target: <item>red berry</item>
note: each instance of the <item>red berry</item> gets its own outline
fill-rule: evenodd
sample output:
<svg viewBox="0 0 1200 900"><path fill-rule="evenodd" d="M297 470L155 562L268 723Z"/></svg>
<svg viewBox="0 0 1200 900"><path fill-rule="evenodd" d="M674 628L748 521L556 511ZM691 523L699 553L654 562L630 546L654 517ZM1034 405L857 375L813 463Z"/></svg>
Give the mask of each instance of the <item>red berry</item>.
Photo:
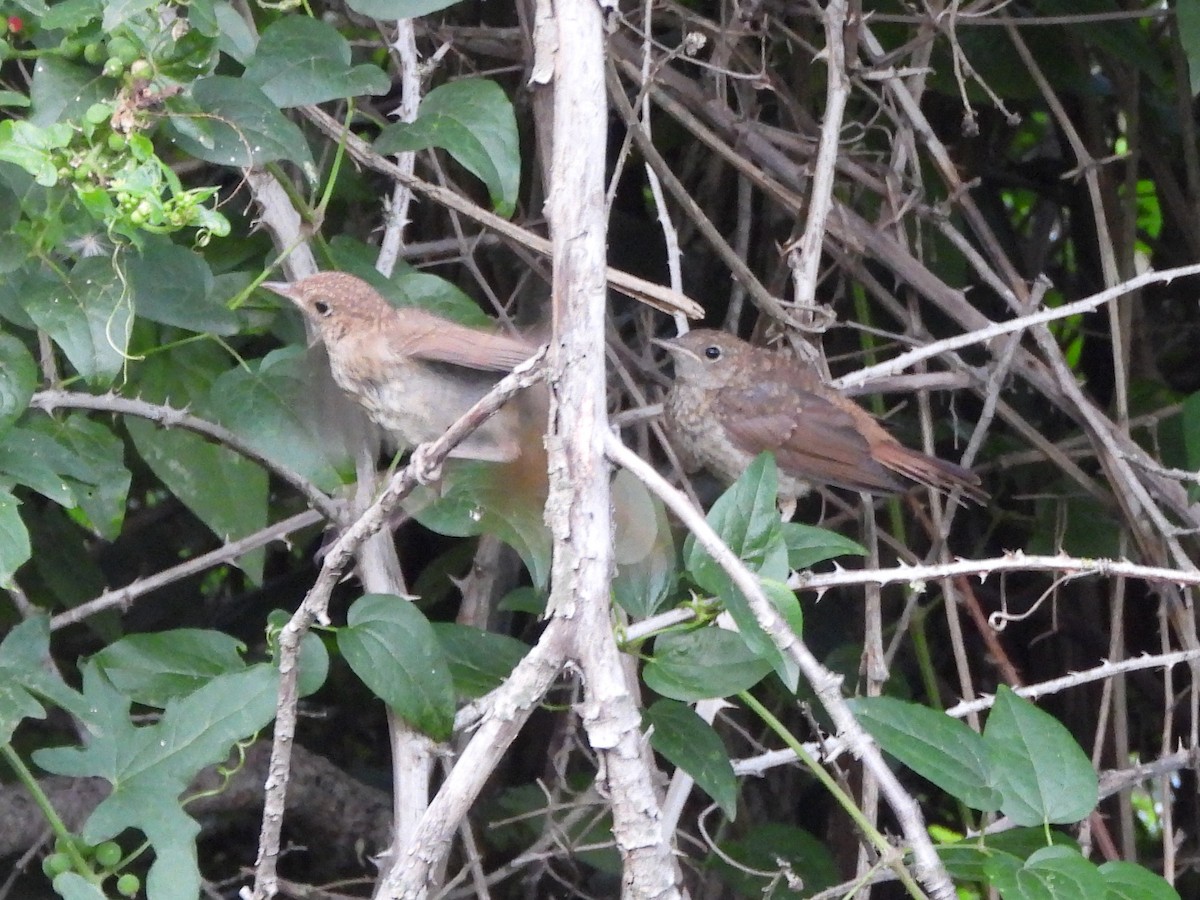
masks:
<svg viewBox="0 0 1200 900"><path fill-rule="evenodd" d="M24 23L21 17L16 15L12 15L7 18L8 31L15 33L22 31L24 27Z"/></svg>

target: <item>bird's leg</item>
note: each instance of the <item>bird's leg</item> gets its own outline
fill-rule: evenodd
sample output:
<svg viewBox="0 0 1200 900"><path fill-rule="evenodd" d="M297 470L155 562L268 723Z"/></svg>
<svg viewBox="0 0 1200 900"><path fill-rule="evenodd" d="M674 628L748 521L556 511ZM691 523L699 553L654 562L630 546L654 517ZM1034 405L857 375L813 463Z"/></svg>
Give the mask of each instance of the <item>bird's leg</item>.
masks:
<svg viewBox="0 0 1200 900"><path fill-rule="evenodd" d="M428 486L438 482L442 476L442 464L429 459L430 443L423 443L416 446L411 455L409 463L416 479L421 485Z"/></svg>
<svg viewBox="0 0 1200 900"><path fill-rule="evenodd" d="M778 503L782 522L787 523L791 521L796 510L798 501L796 497L780 497Z"/></svg>

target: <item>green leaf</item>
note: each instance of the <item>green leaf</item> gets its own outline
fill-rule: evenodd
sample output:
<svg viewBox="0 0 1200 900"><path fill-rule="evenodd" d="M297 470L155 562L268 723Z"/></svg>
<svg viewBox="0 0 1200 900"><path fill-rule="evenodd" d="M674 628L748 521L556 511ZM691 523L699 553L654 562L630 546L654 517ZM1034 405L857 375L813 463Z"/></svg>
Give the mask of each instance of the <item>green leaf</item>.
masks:
<svg viewBox="0 0 1200 900"><path fill-rule="evenodd" d="M382 20L393 20L420 17L453 5L458 0L351 0L346 4L354 11L362 15Z"/></svg>
<svg viewBox="0 0 1200 900"><path fill-rule="evenodd" d="M1008 830L937 847L937 851L952 877L957 880L979 882L987 881L987 866L993 858L1003 858L999 865L1005 868L1019 868L1023 861L1038 850L1047 846L1045 829L1041 828L1015 828ZM1078 847L1068 835L1055 831L1050 834L1052 844L1070 847Z"/></svg>
<svg viewBox="0 0 1200 900"><path fill-rule="evenodd" d="M71 609L98 596L108 585L102 569L93 557L95 537L71 519L68 510L55 506L41 504L24 510L23 517L29 530L32 546L38 548L31 560L37 575L61 608ZM116 610L107 610L89 618L89 628L102 640L116 639L122 633L119 627L120 613Z"/></svg>
<svg viewBox="0 0 1200 900"><path fill-rule="evenodd" d="M674 765L686 772L718 804L728 820L734 821L737 809L737 780L726 749L716 731L689 706L672 700L661 699L644 711L645 724L654 728L649 737L652 747Z"/></svg>
<svg viewBox="0 0 1200 900"><path fill-rule="evenodd" d="M455 690L459 696L472 699L482 696L502 683L530 649L528 645L511 637L453 623L432 623L432 628L445 656Z"/></svg>
<svg viewBox="0 0 1200 900"><path fill-rule="evenodd" d="M518 483L510 476L514 469L511 465L459 460L450 460L445 464L443 482L435 489L419 488L403 502L403 507L425 527L440 534L458 537L493 534L512 546L521 556L529 571L535 586L544 586L549 576L551 540L543 519L545 483ZM526 474L517 462L518 478Z"/></svg>
<svg viewBox="0 0 1200 900"><path fill-rule="evenodd" d="M737 634L719 628L711 627L684 633L667 633L655 638L654 654L644 668L643 675L646 685L664 697L685 702L729 696L752 687L771 671L770 663L753 653Z"/></svg>
<svg viewBox="0 0 1200 900"><path fill-rule="evenodd" d="M268 521L269 480L266 470L227 448L210 442L191 432L163 429L147 420L128 417L125 422L127 430L140 457L167 488L225 543L250 535L265 527ZM262 583L263 553L244 554L234 561L256 583Z"/></svg>
<svg viewBox="0 0 1200 900"><path fill-rule="evenodd" d="M64 146L69 139L70 130L64 126L50 130L43 129L25 121L8 119L0 123L0 161L13 163L33 176L37 183L44 187L51 187L58 182L58 169L53 151L57 148Z"/></svg>
<svg viewBox="0 0 1200 900"><path fill-rule="evenodd" d="M992 859L985 867L989 882L1006 898L1044 898L1048 900L1094 900L1105 895L1104 879L1097 868L1072 848L1059 846L1041 848L1033 854L1018 868L1014 868L1009 858L1002 856Z"/></svg>
<svg viewBox="0 0 1200 900"><path fill-rule="evenodd" d="M1099 865L1099 871L1107 886L1106 900L1179 900L1180 896L1177 890L1159 875L1139 865L1122 861L1110 861Z"/></svg>
<svg viewBox="0 0 1200 900"><path fill-rule="evenodd" d="M546 594L529 586L515 588L502 597L497 606L497 610L511 612L521 612L540 617L544 615L547 602Z"/></svg>
<svg viewBox="0 0 1200 900"><path fill-rule="evenodd" d="M91 661L116 689L136 702L150 707L163 708L172 700L192 694L218 676L246 670L241 655L246 646L233 638L216 631L193 629L176 629L168 631L126 636L92 656Z"/></svg>
<svg viewBox="0 0 1200 900"><path fill-rule="evenodd" d="M1032 826L1047 823L1074 823L1087 816L1098 803L1098 780L1088 758L1064 726L1055 719L1002 685L998 691L983 734L994 783L1003 794L1002 812L1018 824Z"/></svg>
<svg viewBox="0 0 1200 900"><path fill-rule="evenodd" d="M22 300L24 310L38 327L46 331L65 354L80 375L98 385L106 385L120 372L127 358L127 348L133 320L132 304L121 280L108 259L97 257L82 260L75 265L66 283L46 284L25 295Z"/></svg>
<svg viewBox="0 0 1200 900"><path fill-rule="evenodd" d="M148 235L143 241L140 251L129 255L126 267L126 276L137 314L153 321L194 331L225 335L237 333L239 325L237 315L213 300L214 279L207 263L199 253L175 244L164 236Z"/></svg>
<svg viewBox="0 0 1200 900"><path fill-rule="evenodd" d="M787 576L787 549L783 541L781 524L776 505L777 489L777 471L773 457L765 452L755 459L742 475L714 504L708 514L707 521L733 552L754 572L778 581L785 581ZM698 587L715 594L731 583L724 571L693 536L689 536L684 546L684 565Z"/></svg>
<svg viewBox="0 0 1200 900"><path fill-rule="evenodd" d="M124 420L135 449L163 484L223 541L245 537L263 528L268 522L269 478L263 467L228 448L187 431L160 428L148 420L130 416ZM203 407L215 379L227 363L223 354L210 344L184 344L154 355L138 367L138 390L143 399L153 403L169 403L176 407ZM234 561L256 583L261 582L265 551L255 550Z"/></svg>
<svg viewBox="0 0 1200 900"><path fill-rule="evenodd" d="M375 143L375 149L381 153L390 154L440 147L448 152L465 168L486 184L495 210L503 216L510 216L515 208L520 178L520 148L515 116L511 102L500 86L491 80L470 78L449 83L434 89L422 100L416 120L412 123L396 122L384 129Z"/></svg>
<svg viewBox="0 0 1200 900"><path fill-rule="evenodd" d="M768 823L753 826L745 835L735 840L723 840L719 849L735 863L733 865L716 855L711 863L726 881L737 890L736 896L751 898L798 896L810 897L840 882L838 867L827 846L808 832L791 825ZM803 884L802 894L787 891L772 876L758 873L778 873L783 866Z"/></svg>
<svg viewBox="0 0 1200 900"><path fill-rule="evenodd" d="M82 697L69 688L54 669L45 666L44 662L49 656L49 624L46 616L34 616L13 626L0 645L0 743L6 744L10 742L17 726L26 718L44 718L45 712L38 698L48 700L78 716L82 721L87 719L87 708Z"/></svg>
<svg viewBox="0 0 1200 900"><path fill-rule="evenodd" d="M43 29L74 31L79 30L100 17L102 6L100 0L61 0L48 9L39 24Z"/></svg>
<svg viewBox="0 0 1200 900"><path fill-rule="evenodd" d="M310 631L304 637L300 647L298 689L299 696L304 697L316 692L324 684L327 677L330 663L328 650L320 636ZM281 609L274 609L267 615L268 631L277 633L285 627L292 617L291 613ZM272 645L273 661L278 666L278 645Z"/></svg>
<svg viewBox="0 0 1200 900"><path fill-rule="evenodd" d="M214 5L214 16L219 29L218 36L218 49L240 63L245 65L253 55L256 45L256 36L232 4L223 0L219 0Z"/></svg>
<svg viewBox="0 0 1200 900"><path fill-rule="evenodd" d="M131 477L123 462L124 444L103 422L89 420L83 413L75 413L62 420L44 418L31 422L31 428L51 438L59 450L49 462L65 482L77 504L76 510L86 521L87 526L106 539L113 540L120 534Z"/></svg>
<svg viewBox="0 0 1200 900"><path fill-rule="evenodd" d="M103 31L108 34L131 18L156 7L158 0L105 0L102 27Z"/></svg>
<svg viewBox="0 0 1200 900"><path fill-rule="evenodd" d="M331 25L321 20L302 16L287 16L277 20L264 31L244 74L244 78L259 85L266 97L282 108L313 104L365 94L378 95L390 91L390 80L380 68L370 63L352 67L350 43Z"/></svg>
<svg viewBox="0 0 1200 900"><path fill-rule="evenodd" d="M1025 545L1025 552L1032 554L1052 554L1063 552L1079 556L1110 558L1120 556L1121 532L1109 514L1109 508L1093 497L1086 495L1076 496L1068 491L1066 496L1056 495L1056 487L1065 487L1065 482L1060 485L1045 485L1046 490L1035 501L1035 529Z"/></svg>
<svg viewBox="0 0 1200 900"><path fill-rule="evenodd" d="M179 105L167 104L171 110L170 121L176 141L182 150L205 161L233 167L260 166L268 162L288 159L310 170L313 165L311 153L303 134L295 124L287 119L253 82L227 76L212 76L192 82L189 99L196 105L196 112L190 112Z"/></svg>
<svg viewBox="0 0 1200 900"><path fill-rule="evenodd" d="M107 900L106 895L99 887L76 872L69 871L61 873L54 878L53 883L54 890L65 900Z"/></svg>
<svg viewBox="0 0 1200 900"><path fill-rule="evenodd" d="M13 428L0 439L0 483L16 482L27 486L65 508L72 508L77 505L72 488L61 475L72 468L74 461L69 450L50 435L34 428Z"/></svg>
<svg viewBox="0 0 1200 900"><path fill-rule="evenodd" d="M38 58L30 88L31 108L27 123L52 131L59 128L68 136L57 146L65 146L71 135L68 120L80 118L89 106L104 99L111 99L115 85L111 79L97 78L94 70L67 61L60 56L45 54Z"/></svg>
<svg viewBox="0 0 1200 900"><path fill-rule="evenodd" d="M128 828L141 829L156 853L147 882L147 895L160 900L194 900L200 887L195 840L200 825L183 811L179 798L193 777L204 767L223 760L234 743L253 735L273 719L278 688L278 674L268 664L217 677L186 698L170 701L157 724L135 728L130 718L130 701L107 682L95 665L83 666L84 693L91 709L91 741L84 747L41 750L34 752L35 762L51 773L79 777L102 777L112 784L112 793L89 815L81 836L92 845L112 838Z"/></svg>
<svg viewBox="0 0 1200 900"><path fill-rule="evenodd" d="M430 624L412 602L393 595L367 594L354 603L348 613L348 626L337 630L338 647L351 667L367 686L409 724L439 741L447 739L452 731L455 705L454 688L447 662Z"/></svg>
<svg viewBox="0 0 1200 900"><path fill-rule="evenodd" d="M188 30L161 48L156 47L153 53L156 75L164 82L187 82L210 73L217 62L217 26L215 15L210 6L211 0L188 4Z"/></svg>
<svg viewBox="0 0 1200 900"><path fill-rule="evenodd" d="M218 422L237 434L265 456L304 476L324 490L334 490L342 484L339 468L352 466L347 447L335 445L319 431L317 418L321 411L312 389L312 371L308 369L304 350L294 347L270 353L260 361L248 363L228 371L214 381L205 401L197 404L198 413Z"/></svg>
<svg viewBox="0 0 1200 900"><path fill-rule="evenodd" d="M850 699L849 704L859 722L876 740L883 749L913 770L973 809L990 812L1000 808L1002 796L991 784L987 750L982 737L960 722L936 710L888 697Z"/></svg>
<svg viewBox="0 0 1200 900"><path fill-rule="evenodd" d="M23 414L38 383L38 371L35 361L22 342L12 335L0 333L0 437Z"/></svg>
<svg viewBox="0 0 1200 900"><path fill-rule="evenodd" d="M861 544L829 530L796 522L786 522L781 525L782 536L788 552L788 566L797 570L809 568L817 563L846 555L866 556L867 551Z"/></svg>
<svg viewBox="0 0 1200 900"><path fill-rule="evenodd" d="M776 505L777 473L773 455L765 453L757 457L737 481L714 504L707 517L709 523L727 545L752 571L760 574L766 594L797 629L800 623L798 603L782 585L788 573L787 550ZM684 564L696 584L716 595L731 614L743 639L753 652L769 661L789 690L796 690L800 673L795 662L781 654L759 624L744 596L724 571L690 534L684 545Z"/></svg>

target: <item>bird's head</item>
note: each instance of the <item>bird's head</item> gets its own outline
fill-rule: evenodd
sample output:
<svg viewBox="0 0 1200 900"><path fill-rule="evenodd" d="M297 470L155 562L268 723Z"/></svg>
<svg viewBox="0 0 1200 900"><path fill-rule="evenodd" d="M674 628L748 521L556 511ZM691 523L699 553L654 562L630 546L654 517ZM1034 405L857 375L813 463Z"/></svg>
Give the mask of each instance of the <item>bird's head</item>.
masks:
<svg viewBox="0 0 1200 900"><path fill-rule="evenodd" d="M667 350L673 358L676 380L701 388L716 388L727 382L731 372L737 368L738 361L747 351L748 345L733 335L709 329L696 329L677 338L654 341L657 345Z"/></svg>
<svg viewBox="0 0 1200 900"><path fill-rule="evenodd" d="M378 321L392 309L371 285L356 276L341 272L324 272L309 276L293 283L281 282L265 282L262 286L295 304L323 338L339 337L356 324Z"/></svg>

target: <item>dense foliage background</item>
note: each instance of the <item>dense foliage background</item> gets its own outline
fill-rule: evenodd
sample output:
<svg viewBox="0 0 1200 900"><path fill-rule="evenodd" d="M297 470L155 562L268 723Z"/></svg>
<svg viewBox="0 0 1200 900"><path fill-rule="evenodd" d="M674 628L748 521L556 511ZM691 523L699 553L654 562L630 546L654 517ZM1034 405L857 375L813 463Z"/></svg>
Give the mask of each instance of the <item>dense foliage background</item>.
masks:
<svg viewBox="0 0 1200 900"><path fill-rule="evenodd" d="M0 0L0 589L0 735L8 767L0 793L0 892L186 897L310 890L368 896L382 869L392 896L426 883L450 896L617 896L651 896L644 859L696 897L920 893L954 882L965 895L1159 897L1195 894L1200 649L1195 624L1200 315L1194 278L1158 274L1200 260L1200 165L1192 100L1200 83L1200 7L1087 0L998 3L645 3L604 7L608 147L582 138L572 152L606 156L610 278L607 406L627 447L694 496L789 624L783 628L663 503L671 494L627 459L614 469L613 613L598 611L626 654L605 671L643 710L606 734L594 635L560 603L543 619L554 583L542 456L515 467L449 463L441 486L415 489L374 539L360 525L392 462L358 409L335 388L298 315L257 284L337 268L367 277L386 297L476 325L498 318L557 338L577 325L563 296L553 315L545 206L564 185L550 164L557 55L581 52L548 3L81 0ZM774 463L762 458L732 490L680 469L655 417L636 411L660 401L669 376L650 338L674 333L667 307L684 293L702 307L705 322L764 343L819 348L833 376L907 442L976 468L993 499L972 507L921 494L873 501L821 490L784 526L774 512ZM854 721L881 743L901 781L891 783ZM631 761L645 779L639 795L614 767ZM920 856L927 825L946 871Z"/></svg>

